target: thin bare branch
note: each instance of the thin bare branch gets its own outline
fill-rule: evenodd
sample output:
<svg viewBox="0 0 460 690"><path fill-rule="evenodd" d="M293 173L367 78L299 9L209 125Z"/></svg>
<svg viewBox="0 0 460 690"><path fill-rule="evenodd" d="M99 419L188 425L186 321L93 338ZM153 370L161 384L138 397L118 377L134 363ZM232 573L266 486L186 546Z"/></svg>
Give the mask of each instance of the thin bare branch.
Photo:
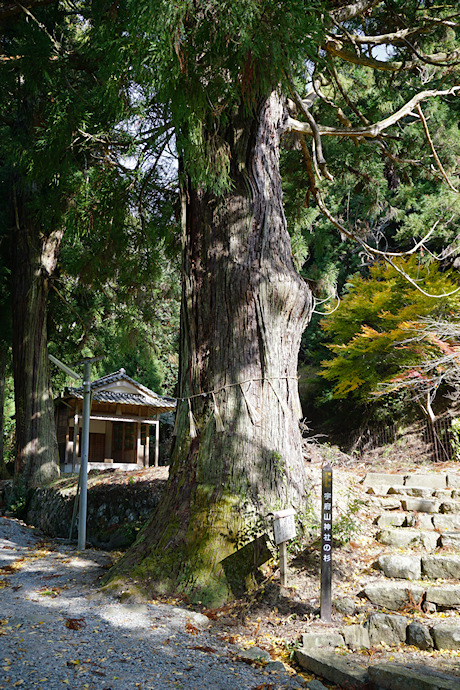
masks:
<svg viewBox="0 0 460 690"><path fill-rule="evenodd" d="M4 2L0 8L0 22L8 19L16 15L20 14L22 10L14 0L10 2ZM56 0L29 0L28 2L24 2L24 5L28 8L32 8L44 5L50 4Z"/></svg>
<svg viewBox="0 0 460 690"><path fill-rule="evenodd" d="M362 114L349 97L340 81L338 73L335 66L330 59L329 66L329 71L333 78L342 96L352 111L356 114L363 124L367 126L371 124L369 120Z"/></svg>
<svg viewBox="0 0 460 690"><path fill-rule="evenodd" d="M311 129L315 145L315 156L319 169L326 179L331 181L334 179L327 169L326 162L323 153L321 138L318 125L309 111L305 106L293 83L292 78L290 78L291 91L297 105L306 119Z"/></svg>
<svg viewBox="0 0 460 690"><path fill-rule="evenodd" d="M401 276L411 284L420 292L424 295L431 298L443 298L451 296L459 292L460 287L448 293L444 293L439 295L435 295L427 292L420 287L405 271L396 265L392 259L388 256L383 256L384 260L396 270Z"/></svg>
<svg viewBox="0 0 460 690"><path fill-rule="evenodd" d="M353 34L353 42L359 45L365 44L368 45L386 45L403 43L403 39L414 35L418 35L422 33L426 33L432 30L432 26L426 26L422 27L417 27L404 29L390 33L377 35L363 35ZM348 36L348 32L344 33L345 38Z"/></svg>
<svg viewBox="0 0 460 690"><path fill-rule="evenodd" d="M417 113L418 113L424 129L426 137L430 146L430 148L440 171L450 189L456 193L460 192L454 187L450 181L444 168L435 149L434 144L430 135L426 119L422 111L420 104L418 103L416 106Z"/></svg>
<svg viewBox="0 0 460 690"><path fill-rule="evenodd" d="M340 297L338 295L336 296L337 302L336 306L335 306L332 310L325 312L320 311L315 308L317 304L316 300L314 300L314 308L312 309L312 313L315 313L319 315L327 316L331 315L336 311L337 311L341 303ZM324 300L322 302L326 301L328 300Z"/></svg>
<svg viewBox="0 0 460 690"><path fill-rule="evenodd" d="M399 257L403 257L414 253L420 249L434 231L439 221L437 221L427 234L410 250L398 253L382 251L372 247L361 238L350 231L341 223L335 218L326 206L322 198L320 191L317 186L313 170L311 157L305 142L301 139L301 144L308 175L310 182L310 189L323 215L339 230L342 236L357 242L368 256L374 258L379 257L391 265L394 269L420 292L427 297L440 299L456 294L460 289L460 287L448 293L444 293L440 295L431 294L424 290L402 269L394 263L394 258Z"/></svg>
<svg viewBox="0 0 460 690"><path fill-rule="evenodd" d="M390 61L383 61L361 54L359 55L352 51L344 48L340 40L330 38L323 46L324 50L330 54L340 58L345 61L350 63L369 67L373 69L396 72L400 71L405 68L405 63L401 61L396 62Z"/></svg>
<svg viewBox="0 0 460 690"><path fill-rule="evenodd" d="M359 0L356 2L332 11L331 14L337 22L342 22L347 21L362 14L376 6L381 4L382 0Z"/></svg>
<svg viewBox="0 0 460 690"><path fill-rule="evenodd" d="M15 5L23 12L35 22L42 32L43 31L48 38L52 44L58 54L61 50L61 46L48 31L43 23L39 21L31 11L26 7L16 0L15 1Z"/></svg>
<svg viewBox="0 0 460 690"><path fill-rule="evenodd" d="M385 130L395 124L403 118L411 114L417 104L429 98L440 96L453 95L460 90L460 85L444 90L431 90L423 91L417 94L401 108L390 116L379 122L366 126L354 128L338 128L316 125L320 135L325 136L366 137L375 138ZM305 134L312 136L313 132L309 123L302 122L288 116L287 125L287 130Z"/></svg>
<svg viewBox="0 0 460 690"><path fill-rule="evenodd" d="M419 64L419 61L437 66L452 66L459 63L460 57L460 51L456 50L450 53L437 53L428 55L424 55L418 52L407 39L402 41L411 51L416 56L416 60L412 59L408 61L382 61L360 53L359 54L344 48L341 41L334 37L330 37L323 47L330 54L338 57L345 61L350 63L369 67L376 70L397 72L403 70L407 71L413 69Z"/></svg>
<svg viewBox="0 0 460 690"><path fill-rule="evenodd" d="M437 53L428 55L424 55L418 52L416 48L407 39L404 42L418 59L419 60L424 63L436 66L450 67L460 62L460 51L457 50L450 53Z"/></svg>

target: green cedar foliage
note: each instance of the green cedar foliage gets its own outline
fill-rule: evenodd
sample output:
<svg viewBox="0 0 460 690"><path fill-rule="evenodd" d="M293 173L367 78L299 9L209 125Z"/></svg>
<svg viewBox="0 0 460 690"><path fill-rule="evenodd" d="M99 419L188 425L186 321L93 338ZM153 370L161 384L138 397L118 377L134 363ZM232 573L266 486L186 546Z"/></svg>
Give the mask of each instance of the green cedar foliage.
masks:
<svg viewBox="0 0 460 690"><path fill-rule="evenodd" d="M178 295L177 249L175 245L176 187L165 178L164 165L158 165L158 157L166 149L170 136L161 111L151 105L131 80L124 8L99 0L70 3L60 2L32 8L32 16L20 10L0 24L3 58L0 62L2 93L0 100L0 168L2 195L0 230L6 265L8 261L8 245L14 225L10 195L13 179L29 190L29 212L43 237L59 227L64 229L59 265L51 278L49 339L51 352L71 363L86 355L108 354L102 374L124 365L129 370L128 360L141 359L130 373L156 388L171 388L176 364L177 308L169 308ZM61 374L54 376L56 389L65 383Z"/></svg>
<svg viewBox="0 0 460 690"><path fill-rule="evenodd" d="M100 246L101 234L91 234L65 239L60 270L55 280L55 289L51 295L50 352L70 363L84 356L103 356L103 360L93 366L93 378L125 367L128 374L158 392L172 392L176 379L179 320L180 282L177 252L168 248L165 242L152 237L141 242L142 234L139 229L139 222L132 222L113 238L106 238L106 245ZM54 372L55 385L60 388L69 383L60 372Z"/></svg>
<svg viewBox="0 0 460 690"><path fill-rule="evenodd" d="M286 75L293 67L305 74L305 61L313 57L322 34L320 2L298 0L282 3L271 0L209 0L205 2L154 0L141 2L127 1L127 10L131 18L130 39L135 45L133 70L138 83L149 84L155 101L168 104L176 134L177 149L194 184L204 184L223 193L230 183L229 173L230 157L224 134L238 108L253 113L261 99L281 82L286 82ZM250 136L250 132L240 132L243 138Z"/></svg>
<svg viewBox="0 0 460 690"><path fill-rule="evenodd" d="M0 147L3 178L13 174L37 192L30 201L30 209L46 234L65 224L69 201L76 193L82 183L82 174L94 160L93 155L101 158L107 155L109 148L124 144L122 133L108 141L108 133L114 122L120 119L124 109L122 77L111 79L109 89L100 72L101 64L98 60L99 52L109 50L110 40L106 34L111 27L108 18L95 20L96 10L102 3L93 3L93 18L91 23L82 23L81 17L68 10L68 4L64 2L34 8L34 20L25 13L19 13L1 26L3 58L0 62L0 76L2 83L2 96L0 100ZM89 3L77 3L82 12L89 7Z"/></svg>
<svg viewBox="0 0 460 690"><path fill-rule="evenodd" d="M434 299L423 294L387 264L379 263L371 267L367 279L358 274L352 277L347 287L347 292L337 310L320 324L330 340L327 346L331 353L330 359L323 361L323 371L321 375L335 384L332 393L333 398L350 397L362 402L382 392L381 384L389 381L408 366L413 366L440 353L439 345L431 339L408 341L413 333L414 324L422 317L441 317L457 311L460 301L460 294ZM441 273L436 264L422 264L416 256L409 259L396 261L419 286L433 294L443 295L456 289L456 277L454 272Z"/></svg>

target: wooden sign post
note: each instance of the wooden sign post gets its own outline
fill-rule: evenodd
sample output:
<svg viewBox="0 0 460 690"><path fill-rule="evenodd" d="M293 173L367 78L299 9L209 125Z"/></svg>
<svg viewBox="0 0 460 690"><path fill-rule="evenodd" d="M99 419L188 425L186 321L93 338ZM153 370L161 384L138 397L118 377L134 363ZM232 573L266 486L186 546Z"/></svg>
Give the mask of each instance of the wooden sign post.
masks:
<svg viewBox="0 0 460 690"><path fill-rule="evenodd" d="M287 586L287 541L295 537L296 536L295 519L295 509L285 509L287 510L278 511L273 514L273 523L275 543L280 547L280 578L282 586Z"/></svg>
<svg viewBox="0 0 460 690"><path fill-rule="evenodd" d="M331 466L327 465L322 468L322 531L321 554L321 601L320 606L321 616L321 620L331 622L331 591L332 569L332 470Z"/></svg>

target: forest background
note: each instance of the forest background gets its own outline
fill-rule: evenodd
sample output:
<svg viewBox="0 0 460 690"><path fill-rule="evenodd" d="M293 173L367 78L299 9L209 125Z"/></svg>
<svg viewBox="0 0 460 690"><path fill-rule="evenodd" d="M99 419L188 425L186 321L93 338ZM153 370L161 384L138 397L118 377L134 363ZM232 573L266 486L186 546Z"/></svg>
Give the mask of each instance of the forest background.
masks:
<svg viewBox="0 0 460 690"><path fill-rule="evenodd" d="M438 414L455 395L457 383L458 319L459 120L458 15L454 3L434 7L433 2L370 2L357 5L305 2L178 3L172 9L161 3L40 1L0 4L1 43L0 166L2 203L0 221L0 275L1 291L0 410L2 473L8 476L14 456L17 468L33 468L41 447L54 448L47 351L70 364L86 356L104 356L93 370L94 377L125 367L128 374L159 392L180 396L194 393L178 381L178 368L188 348L179 338L180 303L195 278L184 259L184 206L210 207L243 184L234 169L244 137L230 141L228 131L251 131L259 101L280 83L286 98L286 120L279 158L285 215L294 263L312 295L312 317L302 337L299 368L303 414L313 431L334 435L345 430L348 441L360 426ZM56 394L68 381L51 368L52 388ZM188 433L189 413L184 409L179 422Z"/></svg>

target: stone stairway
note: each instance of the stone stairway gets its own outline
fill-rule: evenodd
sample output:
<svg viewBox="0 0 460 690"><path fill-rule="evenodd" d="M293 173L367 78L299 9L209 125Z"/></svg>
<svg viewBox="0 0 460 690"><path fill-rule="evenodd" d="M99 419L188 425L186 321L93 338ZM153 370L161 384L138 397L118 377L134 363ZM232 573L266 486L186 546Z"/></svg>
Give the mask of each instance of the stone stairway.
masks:
<svg viewBox="0 0 460 690"><path fill-rule="evenodd" d="M365 668L352 657L334 653L333 648L353 650L391 646L412 645L423 651L446 650L460 650L460 473L418 473L409 471L401 474L368 473L361 484L362 501L379 514L375 521L375 538L383 548L372 570L373 574L358 595L372 604L374 608L365 621L344 626L339 630L321 635L311 633L303 635L303 644L297 654L299 665L312 672L322 669L322 677L341 686L351 685L356 688L447 688L460 690L459 677L443 678L427 669L405 676L400 665L382 664L378 666L370 664Z"/></svg>
<svg viewBox="0 0 460 690"><path fill-rule="evenodd" d="M406 604L419 604L427 614L438 611L456 610L460 603L460 474L429 473L425 474L390 474L372 473L365 476L362 489L367 493L368 500L382 510L376 522L379 529L375 539L392 550L379 558L376 564L388 581L374 583L364 588L364 594L373 604L391 610L402 610ZM438 580L442 580L442 584L434 584Z"/></svg>

